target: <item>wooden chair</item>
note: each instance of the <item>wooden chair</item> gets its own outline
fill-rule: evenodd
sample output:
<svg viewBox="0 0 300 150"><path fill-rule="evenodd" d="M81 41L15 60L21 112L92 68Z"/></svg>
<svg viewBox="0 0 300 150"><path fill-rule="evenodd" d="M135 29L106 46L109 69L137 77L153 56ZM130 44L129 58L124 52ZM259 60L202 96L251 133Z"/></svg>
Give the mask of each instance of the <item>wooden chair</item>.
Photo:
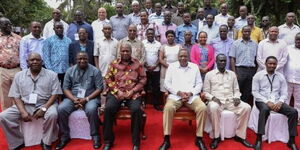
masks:
<svg viewBox="0 0 300 150"><path fill-rule="evenodd" d="M177 110L176 111L174 115L174 118L172 119L181 120L188 120L189 122L190 127L192 124L192 120L195 120L196 119L196 115L194 111L190 109L183 105L182 107L181 107ZM168 96L169 94L169 92L165 92L164 95L163 100L165 105ZM200 97L202 101L205 100L203 92L202 94L201 92Z"/></svg>
<svg viewBox="0 0 300 150"><path fill-rule="evenodd" d="M121 105L121 106L115 117L116 121L115 119L115 123L117 126L117 119L123 120L130 119L131 119L131 113L128 107L124 105ZM144 110L145 110L145 93L143 90L142 95L142 108L143 112L142 117L142 126L141 130L142 140L144 140L148 137L145 134L145 128L147 117L147 116ZM103 95L107 95L105 92Z"/></svg>

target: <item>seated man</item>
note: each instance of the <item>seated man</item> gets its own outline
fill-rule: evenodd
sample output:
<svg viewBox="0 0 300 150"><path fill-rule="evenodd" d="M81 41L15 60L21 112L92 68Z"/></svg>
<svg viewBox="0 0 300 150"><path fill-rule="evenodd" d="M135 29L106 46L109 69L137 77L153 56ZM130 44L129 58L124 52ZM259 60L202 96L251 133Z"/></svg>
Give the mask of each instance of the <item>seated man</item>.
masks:
<svg viewBox="0 0 300 150"><path fill-rule="evenodd" d="M70 131L68 123L69 119L69 115L74 111L78 109L83 109L85 112L89 122L90 126L90 134L93 140L93 146L96 150L101 147L99 131L100 121L98 114L98 108L100 105L100 101L99 97L101 92L103 88L102 76L100 70L88 63L88 54L82 51L77 53L76 60L77 58L77 64L69 68L66 73L64 80L63 87L64 93L66 97L58 106L58 118L61 136L60 143L56 146L56 150L64 148L66 144L70 141Z"/></svg>
<svg viewBox="0 0 300 150"><path fill-rule="evenodd" d="M55 102L58 96L58 94L62 94L59 81L56 73L47 69L42 68L42 60L40 54L36 53L32 53L28 56L27 63L30 69L25 69L20 72L16 74L9 92L8 96L13 98L15 104L1 113L0 114L0 125L4 132L6 136L9 148L10 149L20 149L24 147L24 142L23 135L20 131L20 120L27 122L31 121L34 119L43 118L43 137L41 141L41 145L43 150L50 150L52 141L56 139L58 134L57 121L57 105Z"/></svg>
<svg viewBox="0 0 300 150"><path fill-rule="evenodd" d="M121 57L113 61L108 69L108 72L105 77L105 81L108 88L107 102L104 111L104 137L105 145L103 150L109 150L113 146L114 140L113 125L115 118L115 116L119 109L122 103L129 107L131 114L131 128L132 134L133 150L140 150L140 133L142 121L142 116L143 112L141 108L142 101L141 97L143 90L143 88L146 83L146 74L142 64L136 59L131 57L132 51L132 46L128 43L122 43L120 46L120 53Z"/></svg>
<svg viewBox="0 0 300 150"><path fill-rule="evenodd" d="M287 145L291 150L298 150L298 149L295 143L295 136L298 136L297 129L297 125L298 113L296 109L284 103L287 99L288 92L287 91L287 83L284 76L280 72L275 71L277 66L278 61L276 57L270 56L266 58L265 65L267 69L257 72L253 78L252 91L254 98L256 107L259 109L260 113L259 112L258 127L256 143L254 147L255 150L261 150L262 137L265 133L265 125L268 118L270 114L270 110L284 115L288 117L288 123L289 133L290 137Z"/></svg>
<svg viewBox="0 0 300 150"><path fill-rule="evenodd" d="M245 140L246 136L246 131L251 109L250 105L240 100L241 94L239 90L239 87L235 73L231 71L226 69L227 60L227 56L221 53L217 55L216 60L217 68L207 73L204 82L203 90L205 95L205 98L209 101L208 106L208 110L207 112L212 123L213 135L214 138L210 146L212 149L216 149L220 140L220 122L221 112L225 109L234 112L237 116L237 126L235 140L241 143L245 146L250 148L254 147Z"/></svg>
<svg viewBox="0 0 300 150"><path fill-rule="evenodd" d="M188 54L187 50L181 49L178 54L178 58L179 62L175 62L170 65L167 70L164 85L166 89L170 92L165 105L163 115L164 140L162 144L159 149L162 150L166 150L171 146L170 141L170 136L171 134L173 117L177 109L178 109L183 105L193 110L196 114L196 122L197 126L196 133L196 138L195 143L200 150L207 150L202 140L203 134L203 130L206 113L206 108L205 104L201 100L199 94L202 88L202 81L200 73L198 66L192 63L188 62Z"/></svg>

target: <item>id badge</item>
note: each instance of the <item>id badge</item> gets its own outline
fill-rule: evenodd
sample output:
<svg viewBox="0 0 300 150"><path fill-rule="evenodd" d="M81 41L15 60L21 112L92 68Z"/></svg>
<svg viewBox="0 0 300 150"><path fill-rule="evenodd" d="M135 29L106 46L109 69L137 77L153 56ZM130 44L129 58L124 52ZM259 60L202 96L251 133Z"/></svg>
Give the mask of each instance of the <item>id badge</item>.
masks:
<svg viewBox="0 0 300 150"><path fill-rule="evenodd" d="M79 88L78 90L77 97L80 98L84 98L85 96L85 94L86 90L82 88Z"/></svg>
<svg viewBox="0 0 300 150"><path fill-rule="evenodd" d="M36 104L37 102L37 97L38 95L34 93L31 93L29 96L29 102L27 103L32 104Z"/></svg>
<svg viewBox="0 0 300 150"><path fill-rule="evenodd" d="M78 33L76 33L74 34L75 40L79 40L79 36Z"/></svg>

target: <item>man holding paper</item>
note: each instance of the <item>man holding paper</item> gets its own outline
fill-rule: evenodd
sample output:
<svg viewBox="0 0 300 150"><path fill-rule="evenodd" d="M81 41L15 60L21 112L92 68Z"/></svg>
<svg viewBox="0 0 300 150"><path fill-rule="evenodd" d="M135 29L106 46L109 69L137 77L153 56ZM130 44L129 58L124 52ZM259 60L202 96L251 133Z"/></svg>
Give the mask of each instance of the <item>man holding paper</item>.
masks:
<svg viewBox="0 0 300 150"><path fill-rule="evenodd" d="M196 132L196 138L195 143L198 148L202 150L205 150L206 148L202 140L203 134L203 130L206 113L206 108L205 104L201 100L199 94L202 88L202 81L201 77L200 72L197 65L192 63L188 62L188 54L187 50L181 49L178 54L178 61L171 64L168 68L164 84L165 87L170 93L167 99L164 107L163 118L164 137L164 141L160 147L160 150L166 150L171 146L170 141L170 136L171 134L173 117L177 109L178 109L183 105L193 110L196 114L196 125L197 123Z"/></svg>

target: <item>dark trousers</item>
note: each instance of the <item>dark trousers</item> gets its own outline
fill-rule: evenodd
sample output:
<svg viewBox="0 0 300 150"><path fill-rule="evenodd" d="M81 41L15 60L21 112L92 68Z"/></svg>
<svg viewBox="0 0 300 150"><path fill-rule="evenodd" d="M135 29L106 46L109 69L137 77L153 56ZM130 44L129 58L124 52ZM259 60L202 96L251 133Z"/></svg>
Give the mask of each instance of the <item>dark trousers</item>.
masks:
<svg viewBox="0 0 300 150"><path fill-rule="evenodd" d="M278 113L282 114L288 117L288 121L289 135L292 136L297 136L297 128L298 114L297 110L290 106L285 103L283 103ZM256 133L264 135L265 133L265 125L268 118L270 114L270 109L265 102L255 102L256 106L259 110L260 111L259 115L258 126L258 132Z"/></svg>
<svg viewBox="0 0 300 150"><path fill-rule="evenodd" d="M146 73L147 77L147 86L146 84L147 92L150 88L151 89L153 97L152 98L152 102L154 106L156 106L160 105L160 101L159 103L160 97L160 73L159 71L155 71L151 72L147 71Z"/></svg>
<svg viewBox="0 0 300 150"><path fill-rule="evenodd" d="M123 101L119 101L115 96L109 93L107 97L107 102L105 106L104 113L104 139L105 143L111 143L111 145L114 141L113 124L115 120L115 116L119 109ZM141 98L138 98L134 100L127 100L125 101L125 105L130 109L131 115L131 125L132 141L134 145L139 145L140 143L140 133L142 122L142 111L141 107L142 101L141 103Z"/></svg>
<svg viewBox="0 0 300 150"><path fill-rule="evenodd" d="M256 72L256 68L254 67L236 67L236 72L238 77L237 77L240 90L241 94L241 100L249 104L252 90L252 82L253 76L254 76Z"/></svg>
<svg viewBox="0 0 300 150"><path fill-rule="evenodd" d="M60 82L62 88L63 84L65 75L65 73L61 73L63 74L58 74L58 78Z"/></svg>

